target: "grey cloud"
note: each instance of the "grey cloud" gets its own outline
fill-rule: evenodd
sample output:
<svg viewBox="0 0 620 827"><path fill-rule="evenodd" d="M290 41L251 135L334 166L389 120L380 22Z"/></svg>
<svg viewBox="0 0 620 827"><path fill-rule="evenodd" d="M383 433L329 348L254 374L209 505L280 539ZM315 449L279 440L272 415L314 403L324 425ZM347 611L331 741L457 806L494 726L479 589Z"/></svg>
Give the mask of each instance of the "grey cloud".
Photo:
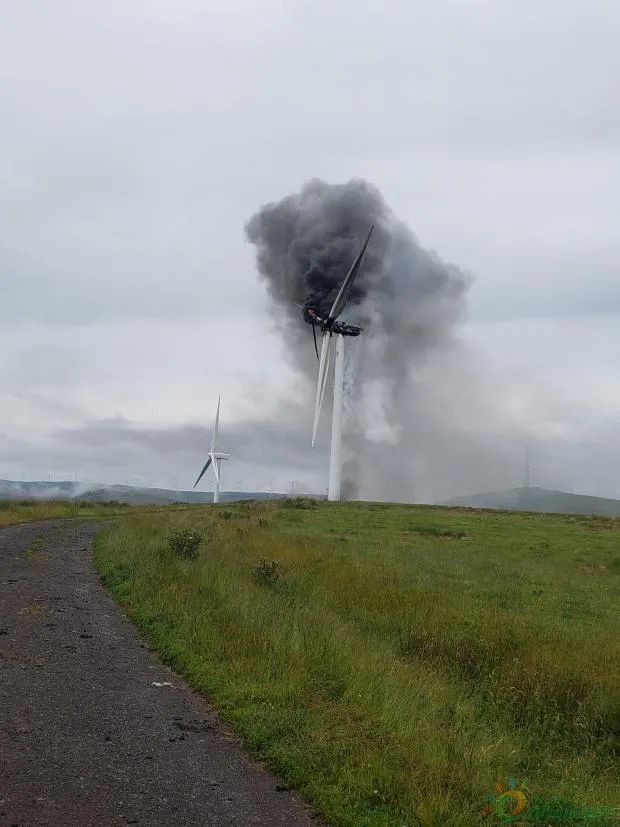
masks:
<svg viewBox="0 0 620 827"><path fill-rule="evenodd" d="M23 1L4 19L4 78L8 93L1 125L9 151L3 174L3 208L8 219L0 230L5 289L0 315L5 322L30 317L60 324L88 323L89 319L206 317L215 298L220 312L234 319L243 311L211 273L232 272L253 298L249 258L242 250L240 222L258 200L288 189L312 164L338 166L352 158L361 173L385 157L405 167L481 158L491 177L524 157L545 158L550 165L579 149L581 154L612 152L609 163L618 165L617 143L620 121L615 103L620 12L607 2L557 4L548 2L474 8L455 2L433 7L405 3L352 15L347 7L329 8L330 27L324 27L325 5L301 8L269 25L275 7L266 6L263 21L245 19L236 6L226 15L213 6L181 2L178 10L155 4L130 11L120 2L107 3L104 15L97 7L61 2L46 7ZM321 61L299 60L309 43L320 49ZM462 222L475 221L475 202L462 217ZM562 259L550 263L555 271L563 265ZM529 293L521 304L536 303Z"/></svg>
<svg viewBox="0 0 620 827"><path fill-rule="evenodd" d="M196 385L210 389L221 380L212 338L230 362L276 377L283 367L274 356L265 364L259 347L246 345L245 330L251 325L275 326L243 235L243 222L261 204L276 200L314 176L338 183L357 175L374 181L426 248L476 274L468 308L474 321L618 314L620 113L616 104L619 69L620 8L615 0L525 0L519 3L397 2L362 8L349 2L296 4L283 15L277 0L266 0L259 15L247 15L247 3L153 0L147 4L22 1L5 5L0 36L0 133L0 350L13 364L2 368L1 456L13 468L85 469L92 477L123 478L138 464L151 477L193 464L193 449L165 452L168 431L161 425L162 440L139 438L140 425L117 421L95 445L85 439L101 406L139 420L140 410L124 410L120 387L145 374L164 387L173 380L174 359L157 372L132 344L142 334L146 345L168 343L180 361L189 344L178 321L204 324L203 362L173 390L189 414L195 410ZM397 477L404 452L415 469L394 488L413 484L415 497L441 496L508 482L519 473L519 451L503 444L526 440L529 422L514 430L501 405L481 424L464 432L462 421L475 406L461 402L469 381L494 398L509 392L482 377L489 345L479 341L479 369L460 377L442 368L431 382L407 385L413 404L402 409L399 450L386 440L363 440L358 449ZM596 422L594 444L586 451L582 437L553 442L566 461L549 459L549 478L584 480L602 465L600 486L617 491L613 473L605 465L603 426ZM322 479L325 460L304 452L305 424L280 454L270 429L253 428L282 462ZM573 327L556 327L531 360L563 366L562 347L552 348L556 335L569 346ZM450 384L462 416L451 419L428 400L436 384ZM239 431L241 450L262 466L261 452ZM42 352L55 330L63 330L63 351ZM79 361L84 350L101 356L102 372ZM582 364L569 381L585 389L590 368ZM380 356L361 342L358 369ZM620 339L607 325L607 352L617 352ZM214 318L230 324L230 337L214 332ZM28 350L29 323L36 328L36 350ZM431 418L447 424L430 440ZM144 398L145 417L155 416L151 395ZM402 293L417 319L416 294ZM517 334L504 327L515 351L522 347ZM533 410L532 429L545 417ZM140 335L142 319L154 320Z"/></svg>

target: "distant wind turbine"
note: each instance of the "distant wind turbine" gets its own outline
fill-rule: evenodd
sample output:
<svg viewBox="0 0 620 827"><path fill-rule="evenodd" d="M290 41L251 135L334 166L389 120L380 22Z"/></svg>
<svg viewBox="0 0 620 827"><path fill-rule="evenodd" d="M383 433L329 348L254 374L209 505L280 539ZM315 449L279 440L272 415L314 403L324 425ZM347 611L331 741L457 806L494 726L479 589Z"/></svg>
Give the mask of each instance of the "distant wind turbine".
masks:
<svg viewBox="0 0 620 827"><path fill-rule="evenodd" d="M230 453L225 453L217 452L216 448L219 426L220 404L220 398L218 395L218 402L210 450L207 461L201 471L193 487L196 487L210 466L212 466L215 481L214 483L213 504L219 503L220 495L221 469L221 462L230 458Z"/></svg>

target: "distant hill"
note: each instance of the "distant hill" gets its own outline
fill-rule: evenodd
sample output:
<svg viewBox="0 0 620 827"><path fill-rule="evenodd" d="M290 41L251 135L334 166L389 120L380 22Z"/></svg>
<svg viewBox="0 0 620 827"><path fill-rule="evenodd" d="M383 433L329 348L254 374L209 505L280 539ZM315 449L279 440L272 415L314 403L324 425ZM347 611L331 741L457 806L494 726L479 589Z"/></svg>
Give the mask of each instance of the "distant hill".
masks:
<svg viewBox="0 0 620 827"><path fill-rule="evenodd" d="M523 487L502 491L480 493L451 499L443 504L455 506L493 509L589 515L598 515L620 517L620 500L596 497L534 487Z"/></svg>
<svg viewBox="0 0 620 827"><path fill-rule="evenodd" d="M43 481L27 482L0 480L0 499L9 500L30 500L74 499L91 502L99 502L114 501L134 505L168 504L179 503L195 504L212 502L213 496L212 492L182 491L158 488L135 487L124 485L96 485L88 486L70 481L52 482ZM221 492L220 501L225 502L248 499L269 499L269 493L259 492L231 492ZM272 499L278 499L286 496L273 492Z"/></svg>

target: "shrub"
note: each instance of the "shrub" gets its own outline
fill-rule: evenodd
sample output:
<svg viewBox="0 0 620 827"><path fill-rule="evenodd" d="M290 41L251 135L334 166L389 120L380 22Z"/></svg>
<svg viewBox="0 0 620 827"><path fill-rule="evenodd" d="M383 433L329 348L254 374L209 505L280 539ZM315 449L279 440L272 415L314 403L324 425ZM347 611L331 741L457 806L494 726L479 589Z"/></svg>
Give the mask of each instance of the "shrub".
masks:
<svg viewBox="0 0 620 827"><path fill-rule="evenodd" d="M271 585L278 581L280 577L280 565L278 561L261 558L255 565L253 569L253 576L257 581L267 585Z"/></svg>
<svg viewBox="0 0 620 827"><path fill-rule="evenodd" d="M267 519L262 517L258 517L258 525L261 527L267 527L269 524Z"/></svg>
<svg viewBox="0 0 620 827"><path fill-rule="evenodd" d="M307 497L297 497L293 498L282 499L282 507L294 509L312 509L316 508L316 503L311 499Z"/></svg>
<svg viewBox="0 0 620 827"><path fill-rule="evenodd" d="M203 538L199 533L184 529L170 533L167 538L170 549L176 554L183 557L194 559L198 556L198 550Z"/></svg>
<svg viewBox="0 0 620 827"><path fill-rule="evenodd" d="M437 537L447 539L470 539L466 533L462 531L452 531L448 529L441 528L434 526L410 526L408 530L421 536Z"/></svg>
<svg viewBox="0 0 620 827"><path fill-rule="evenodd" d="M232 518L233 514L233 512L229 510L222 511L222 515L223 519L228 520Z"/></svg>

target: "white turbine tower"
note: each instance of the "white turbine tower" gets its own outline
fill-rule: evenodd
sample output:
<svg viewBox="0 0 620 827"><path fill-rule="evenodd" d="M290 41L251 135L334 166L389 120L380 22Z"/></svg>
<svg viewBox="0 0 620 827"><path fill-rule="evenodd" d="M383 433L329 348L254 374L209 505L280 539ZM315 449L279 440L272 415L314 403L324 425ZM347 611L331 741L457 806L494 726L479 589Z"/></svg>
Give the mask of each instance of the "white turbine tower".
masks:
<svg viewBox="0 0 620 827"><path fill-rule="evenodd" d="M216 448L219 426L220 404L220 398L219 395L211 445L211 450L208 455L208 459L200 473L193 487L196 487L210 466L212 466L215 480L213 499L214 504L219 503L220 493L221 471L221 462L230 458L230 453L225 453L217 452Z"/></svg>
<svg viewBox="0 0 620 827"><path fill-rule="evenodd" d="M312 447L315 445L319 421L327 380L331 355L332 337L335 337L335 361L332 422L329 471L328 501L339 501L341 497L341 461L344 378L345 336L359 336L362 328L337 321L344 309L374 228L371 227L365 242L353 263L338 293L327 318L321 319L313 308L308 308L304 313L306 320L319 325L323 333L320 354L312 440Z"/></svg>

